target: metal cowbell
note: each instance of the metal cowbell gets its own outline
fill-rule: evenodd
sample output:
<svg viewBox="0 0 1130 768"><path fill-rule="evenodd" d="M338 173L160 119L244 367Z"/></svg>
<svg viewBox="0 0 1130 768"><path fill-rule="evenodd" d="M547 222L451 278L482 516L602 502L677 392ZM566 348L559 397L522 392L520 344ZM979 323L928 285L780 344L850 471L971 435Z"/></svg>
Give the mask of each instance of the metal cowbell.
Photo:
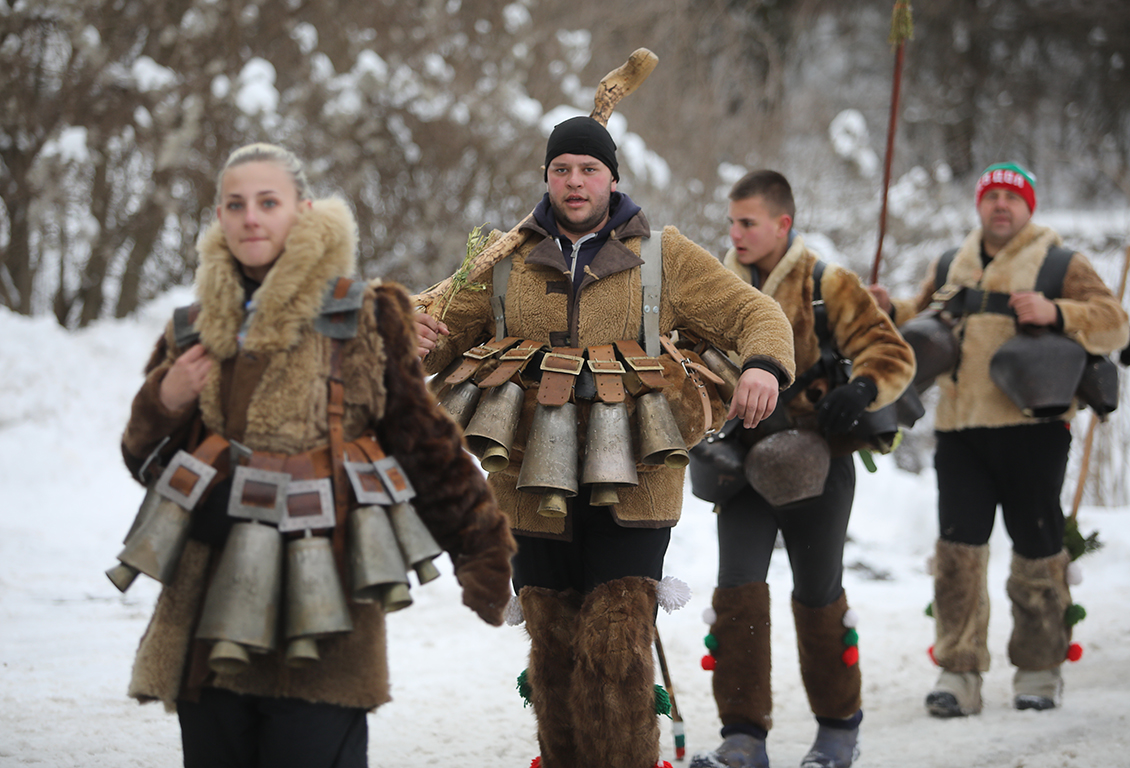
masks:
<svg viewBox="0 0 1130 768"><path fill-rule="evenodd" d="M716 385L718 393L724 402L730 402L741 375L741 370L728 356L716 347L707 344L699 356L708 369L722 379L723 384Z"/></svg>
<svg viewBox="0 0 1130 768"><path fill-rule="evenodd" d="M938 376L952 371L958 360L959 354L959 344L952 330L952 323L946 320L939 312L931 310L915 316L898 328L900 332L915 354L916 364L916 372L912 383L920 392L924 392Z"/></svg>
<svg viewBox="0 0 1130 768"><path fill-rule="evenodd" d="M174 576L188 537L191 519L190 512L179 504L156 493L153 508L127 541L118 558L122 565L108 570L107 575L123 593L134 580L130 574L143 573L164 584L170 583ZM147 494L145 502L151 501L151 497Z"/></svg>
<svg viewBox="0 0 1130 768"><path fill-rule="evenodd" d="M501 385L488 389L481 396L477 407L464 432L470 451L478 457L484 470L491 473L504 470L509 464L509 454L520 418L524 397L524 390L514 382L508 381Z"/></svg>
<svg viewBox="0 0 1130 768"><path fill-rule="evenodd" d="M450 388L441 399L440 404L461 429L465 429L470 421L483 392L473 381L467 381Z"/></svg>
<svg viewBox="0 0 1130 768"><path fill-rule="evenodd" d="M1087 362L1087 353L1081 345L1061 334L1050 332L1020 332L1002 344L990 359L989 372L992 382L1027 416L1037 418L1055 417L1065 413L1072 405Z"/></svg>
<svg viewBox="0 0 1130 768"><path fill-rule="evenodd" d="M407 569L386 510L378 504L355 508L349 515L349 557L351 577L351 595L356 602L382 602L385 612L391 612L408 607L412 602L408 585Z"/></svg>
<svg viewBox="0 0 1130 768"><path fill-rule="evenodd" d="M419 516L412 504L405 502L398 502L387 509L387 514L405 563L409 567L415 570L419 583L424 584L438 578L440 574L433 562L443 551Z"/></svg>
<svg viewBox="0 0 1130 768"><path fill-rule="evenodd" d="M286 587L285 635L288 641L286 656L287 664L292 667L305 667L319 660L316 640L329 635L351 631L353 625L343 589L340 582L330 539L324 536L317 536L308 534L304 537L291 540L286 545Z"/></svg>
<svg viewBox="0 0 1130 768"><path fill-rule="evenodd" d="M161 503L162 498L155 488L156 483L151 483L147 488L145 495L133 522L123 541L124 546L129 550L131 540L137 532L152 516ZM105 573L119 591L126 592L138 575L140 570L119 560L119 564L109 569Z"/></svg>
<svg viewBox="0 0 1130 768"><path fill-rule="evenodd" d="M829 473L831 456L827 441L815 431L808 429L787 429L765 437L751 447L744 460L744 472L751 486L773 506L778 507L818 496L822 493Z"/></svg>
<svg viewBox="0 0 1130 768"><path fill-rule="evenodd" d="M275 649L277 643L278 615L283 579L283 538L274 526L252 521L235 523L232 527L211 584L206 595L196 638L215 641L208 665L218 673L234 674L246 669L250 662L249 652L264 653Z"/></svg>
<svg viewBox="0 0 1130 768"><path fill-rule="evenodd" d="M524 455L516 486L518 490L541 495L538 513L547 517L564 517L567 513L566 499L578 495L578 467L577 411L575 403L567 402L560 405L537 405L526 444Z"/></svg>
<svg viewBox="0 0 1130 768"><path fill-rule="evenodd" d="M608 403L596 401L592 403L589 418L581 483L592 486L590 503L594 506L608 506L620 503L616 488L638 486L638 478L633 454L630 421L625 403Z"/></svg>
<svg viewBox="0 0 1130 768"><path fill-rule="evenodd" d="M689 461L686 445L665 395L659 391L653 391L636 398L636 421L639 430L641 462L650 465L664 465L670 468L680 469L686 467Z"/></svg>

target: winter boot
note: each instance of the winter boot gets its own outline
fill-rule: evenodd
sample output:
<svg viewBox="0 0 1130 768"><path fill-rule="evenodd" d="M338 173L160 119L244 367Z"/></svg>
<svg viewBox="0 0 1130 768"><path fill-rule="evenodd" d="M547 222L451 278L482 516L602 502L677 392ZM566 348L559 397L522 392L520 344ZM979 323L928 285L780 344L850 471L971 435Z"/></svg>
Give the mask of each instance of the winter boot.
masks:
<svg viewBox="0 0 1130 768"><path fill-rule="evenodd" d="M1018 709L1051 709L1058 705L1062 691L1061 664L1065 658L1071 637L1071 630L1066 623L1065 614L1072 601L1066 579L1066 569L1070 561L1068 554L1062 551L1050 557L1031 559L1013 553L1010 575L1007 584L1007 592L1012 603L1013 629L1009 644L1009 658L1018 669L1014 678L1014 706Z"/></svg>
<svg viewBox="0 0 1130 768"><path fill-rule="evenodd" d="M543 588L526 586L522 589L519 596L530 641L530 656L527 681L530 687L530 700L536 716L542 768L580 768L577 760L572 717L569 707L571 684L575 664L573 644L581 601L581 595L573 590L561 592Z"/></svg>
<svg viewBox="0 0 1130 768"><path fill-rule="evenodd" d="M585 597L578 616L574 646L576 657L570 700L576 744L577 765L586 768L601 766L620 768L654 768L659 758L659 726L655 703L653 653L656 582L642 577L625 577L600 585Z"/></svg>
<svg viewBox="0 0 1130 768"><path fill-rule="evenodd" d="M933 651L936 663L945 670L926 700L926 706L932 715L942 717L962 716L979 713L981 709L981 673L988 670L990 658L987 645L989 602L987 587L988 545L968 545L938 539L934 564L935 596L933 608L935 621L936 639Z"/></svg>
<svg viewBox="0 0 1130 768"><path fill-rule="evenodd" d="M932 691L926 696L926 707L930 714L939 717L957 717L980 713L982 705L981 694L982 678L979 672L953 672L943 669Z"/></svg>
<svg viewBox="0 0 1130 768"><path fill-rule="evenodd" d="M843 725L848 727L835 727L821 723L813 746L801 762L801 768L849 768L858 756L858 738L859 728L858 723L861 718L852 718ZM855 722L854 728L849 724Z"/></svg>
<svg viewBox="0 0 1130 768"><path fill-rule="evenodd" d="M734 733L725 737L722 744L712 752L696 754L690 764L690 768L770 768L766 750L765 740L745 733Z"/></svg>

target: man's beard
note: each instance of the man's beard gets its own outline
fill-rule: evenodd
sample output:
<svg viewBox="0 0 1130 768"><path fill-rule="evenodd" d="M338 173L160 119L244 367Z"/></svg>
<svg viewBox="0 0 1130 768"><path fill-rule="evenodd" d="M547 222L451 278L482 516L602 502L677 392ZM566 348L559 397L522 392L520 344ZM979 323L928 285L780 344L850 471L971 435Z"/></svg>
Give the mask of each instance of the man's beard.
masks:
<svg viewBox="0 0 1130 768"><path fill-rule="evenodd" d="M574 222L569 217L571 212L567 209L560 206L558 202L551 197L550 202L559 230L565 234L585 234L596 230L609 214L610 207L609 202L610 194L603 201L589 197L590 201L595 204L592 213L582 221Z"/></svg>

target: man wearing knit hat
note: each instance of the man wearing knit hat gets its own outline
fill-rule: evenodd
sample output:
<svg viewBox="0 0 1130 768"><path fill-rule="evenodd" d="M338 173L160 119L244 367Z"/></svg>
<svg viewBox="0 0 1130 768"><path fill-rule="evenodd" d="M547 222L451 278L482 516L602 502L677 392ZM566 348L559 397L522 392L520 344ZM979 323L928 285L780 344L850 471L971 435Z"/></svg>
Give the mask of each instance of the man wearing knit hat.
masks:
<svg viewBox="0 0 1130 768"><path fill-rule="evenodd" d="M1007 652L1014 667L1013 707L1043 711L1059 705L1064 684L1060 672L1072 632L1065 612L1071 604L1066 572L1070 559L1063 547L1064 517L1059 499L1066 469L1074 405L1052 416L1019 407L993 380L989 366L995 354L1026 325L1074 339L1089 353L1103 355L1124 347L1130 334L1126 313L1083 255L1066 249L1056 232L1030 221L1036 206L1036 176L1015 162L988 166L976 184L976 207L982 225L933 264L916 300L890 301L878 285L871 290L900 326L931 305L943 307L960 344L955 369L936 378L941 391L935 418L939 531L934 560L936 640L931 654L943 671L925 701L928 712L942 718L980 713L982 674L990 668L987 641L989 606L987 583L988 543L999 503L1013 549L1007 592L1012 604L1013 628Z"/></svg>
<svg viewBox="0 0 1130 768"><path fill-rule="evenodd" d="M712 255L669 226L654 233L639 206L616 189L619 173L615 144L603 125L586 116L557 124L548 139L545 158L546 194L519 228L526 237L479 290L460 290L448 301L436 300L418 319L418 342L428 373L453 370L435 377L441 399L454 387L472 381L482 390L480 404L499 386L525 389L510 455L493 465L490 481L520 545L513 562L514 584L531 644L525 687L536 716L541 768L654 768L660 755L652 647L665 551L680 513L685 462L641 457L638 423L644 403L666 402L688 448L729 418L740 417L749 428L774 411L779 391L792 381L795 368L791 328L778 303L732 274ZM670 346L660 355L660 342L677 328L738 355L744 364L727 412L712 385L704 386L696 353ZM531 479L541 460L532 457L549 444L555 483L584 465L574 488L562 492L554 508ZM627 433L597 432L596 424L614 425L621 416ZM553 428L541 415L573 413ZM618 479L602 475L615 468Z"/></svg>

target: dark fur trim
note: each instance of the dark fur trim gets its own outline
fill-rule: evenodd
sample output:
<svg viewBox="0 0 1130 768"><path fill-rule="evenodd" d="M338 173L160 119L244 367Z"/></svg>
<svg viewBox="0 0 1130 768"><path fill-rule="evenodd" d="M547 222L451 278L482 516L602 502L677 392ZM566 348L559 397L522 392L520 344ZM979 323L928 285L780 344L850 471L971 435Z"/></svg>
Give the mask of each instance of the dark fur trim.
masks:
<svg viewBox="0 0 1130 768"><path fill-rule="evenodd" d="M710 630L719 644L713 654L716 661L712 683L714 696L723 725L753 724L767 731L772 727L770 612L770 597L768 585L762 581L739 586L714 589L713 603L716 619Z"/></svg>
<svg viewBox="0 0 1130 768"><path fill-rule="evenodd" d="M537 719L538 739L543 768L572 768L578 764L572 714L569 705L575 658L573 647L581 601L581 595L573 590L560 592L543 588L526 586L519 595L530 641L528 680L531 691L530 699Z"/></svg>
<svg viewBox="0 0 1130 768"><path fill-rule="evenodd" d="M1054 556L1030 560L1013 552L1010 575L1007 582L1007 591L1012 604L1013 628L1008 647L1010 660L1020 670L1039 670L1050 669L1064 663L1072 632L1065 622L1065 612L1072 602L1066 579L1066 569L1071 559L1064 550Z"/></svg>
<svg viewBox="0 0 1130 768"><path fill-rule="evenodd" d="M846 593L841 592L839 598L829 605L813 609L792 600L802 678L813 713L816 717L848 719L861 709L861 679L859 662L847 666L841 658L847 647L842 640L847 631L842 620L848 609Z"/></svg>
<svg viewBox="0 0 1130 768"><path fill-rule="evenodd" d="M970 545L938 540L934 562L934 578L935 588L934 611L936 638L933 655L940 666L952 672L983 672L988 670L990 658L987 646L989 603L987 584L988 545Z"/></svg>

